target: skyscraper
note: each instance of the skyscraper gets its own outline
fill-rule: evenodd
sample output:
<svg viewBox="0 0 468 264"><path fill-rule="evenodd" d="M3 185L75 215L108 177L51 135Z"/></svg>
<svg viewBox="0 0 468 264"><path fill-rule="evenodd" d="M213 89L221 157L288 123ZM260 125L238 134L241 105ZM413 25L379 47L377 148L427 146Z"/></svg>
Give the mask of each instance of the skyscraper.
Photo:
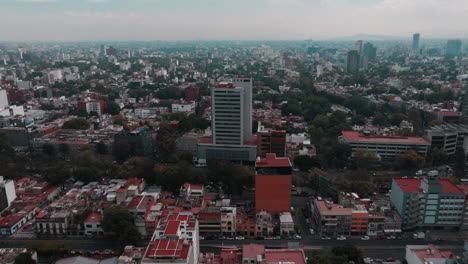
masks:
<svg viewBox="0 0 468 264"><path fill-rule="evenodd" d="M362 56L366 56L369 60L370 61L371 61L375 60L376 56L377 49L376 48L374 45L368 42L366 42L363 47L362 54Z"/></svg>
<svg viewBox="0 0 468 264"><path fill-rule="evenodd" d="M359 70L360 60L360 56L357 50L350 50L347 55L347 72L350 73L357 73Z"/></svg>
<svg viewBox="0 0 468 264"><path fill-rule="evenodd" d="M448 40L447 43L447 50L446 55L449 56L459 56L461 55L461 51L462 43L460 39L455 39L453 40Z"/></svg>
<svg viewBox="0 0 468 264"><path fill-rule="evenodd" d="M359 41L356 41L354 50L355 50L359 53L361 53L362 49L362 47L363 41L361 40L357 40Z"/></svg>
<svg viewBox="0 0 468 264"><path fill-rule="evenodd" d="M4 109L4 108L9 106L9 104L6 90L2 89L1 91L0 89L0 111Z"/></svg>
<svg viewBox="0 0 468 264"><path fill-rule="evenodd" d="M419 49L420 34L418 33L417 33L413 34L412 50L414 51L418 51Z"/></svg>
<svg viewBox="0 0 468 264"><path fill-rule="evenodd" d="M209 138L205 137L200 140L197 146L197 157L199 164L209 160L227 160L244 163L245 162L254 162L256 157L256 144L252 140L252 97L253 79L250 77L238 77L233 79L233 83L221 83L215 86L211 91L212 101L212 137Z"/></svg>

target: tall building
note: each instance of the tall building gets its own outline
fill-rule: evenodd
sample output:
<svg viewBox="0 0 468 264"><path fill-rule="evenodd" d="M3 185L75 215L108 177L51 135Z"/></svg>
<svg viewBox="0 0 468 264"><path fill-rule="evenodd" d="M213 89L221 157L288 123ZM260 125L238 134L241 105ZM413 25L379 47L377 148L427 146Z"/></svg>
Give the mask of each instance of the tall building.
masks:
<svg viewBox="0 0 468 264"><path fill-rule="evenodd" d="M355 50L350 50L347 55L347 72L350 73L355 73L359 72L360 58L359 52Z"/></svg>
<svg viewBox="0 0 468 264"><path fill-rule="evenodd" d="M438 179L438 171L430 171L427 176L422 179L418 178L393 178L390 200L393 206L401 217L402 223L402 229L407 230L418 228L439 229L459 229L463 221L463 217L465 201L465 193L454 184L446 179Z"/></svg>
<svg viewBox="0 0 468 264"><path fill-rule="evenodd" d="M359 41L356 41L354 49L355 50L359 53L361 53L362 49L363 41L361 40L357 40Z"/></svg>
<svg viewBox="0 0 468 264"><path fill-rule="evenodd" d="M377 49L372 43L366 42L363 47L362 53L362 57L363 56L367 57L369 61L374 61L376 57Z"/></svg>
<svg viewBox="0 0 468 264"><path fill-rule="evenodd" d="M7 107L9 106L8 98L7 93L8 92L4 89L0 90L0 110L2 110Z"/></svg>
<svg viewBox="0 0 468 264"><path fill-rule="evenodd" d="M412 50L415 51L419 51L419 47L420 35L419 33L417 33L413 34Z"/></svg>
<svg viewBox="0 0 468 264"><path fill-rule="evenodd" d="M290 212L292 167L290 160L286 157L278 158L274 153L268 153L264 159L260 158L255 163L256 172L255 181L255 206L257 211L265 210L275 214L283 212Z"/></svg>
<svg viewBox="0 0 468 264"><path fill-rule="evenodd" d="M4 180L3 176L0 176L0 211L2 211L11 205L11 202L16 198L16 194L15 185L13 180Z"/></svg>
<svg viewBox="0 0 468 264"><path fill-rule="evenodd" d="M462 43L460 39L457 39L453 40L448 40L447 43L447 48L446 55L449 56L460 56L461 54Z"/></svg>
<svg viewBox="0 0 468 264"><path fill-rule="evenodd" d="M243 128L244 138L247 140L251 140L252 136L252 116L253 100L252 96L253 90L253 78L246 76L234 78L233 83L234 87L242 87L244 90L244 105L242 109L243 119Z"/></svg>
<svg viewBox="0 0 468 264"><path fill-rule="evenodd" d="M212 97L212 137L207 137L201 138L198 144L197 155L198 160L202 163L209 159L228 160L239 162L254 162L256 157L256 145L252 138L252 99L253 79L250 77L237 77L230 83L221 83L215 86L211 91Z"/></svg>

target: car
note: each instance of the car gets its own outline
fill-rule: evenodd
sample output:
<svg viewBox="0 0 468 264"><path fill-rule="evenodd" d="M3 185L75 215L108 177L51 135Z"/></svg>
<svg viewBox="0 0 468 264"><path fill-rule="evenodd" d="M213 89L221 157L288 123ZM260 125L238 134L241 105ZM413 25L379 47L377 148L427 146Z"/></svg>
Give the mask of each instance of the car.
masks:
<svg viewBox="0 0 468 264"><path fill-rule="evenodd" d="M338 240L342 241L348 239L344 236L338 236L337 239Z"/></svg>
<svg viewBox="0 0 468 264"><path fill-rule="evenodd" d="M205 237L201 236L200 235L199 240L205 240Z"/></svg>
<svg viewBox="0 0 468 264"><path fill-rule="evenodd" d="M232 237L226 237L227 240L234 240L236 238Z"/></svg>
<svg viewBox="0 0 468 264"><path fill-rule="evenodd" d="M331 237L322 236L321 239L324 240L331 240Z"/></svg>
<svg viewBox="0 0 468 264"><path fill-rule="evenodd" d="M237 240L242 240L246 239L242 236L238 236L234 238Z"/></svg>
<svg viewBox="0 0 468 264"><path fill-rule="evenodd" d="M224 236L220 236L219 239L222 240L226 239L226 237Z"/></svg>
<svg viewBox="0 0 468 264"><path fill-rule="evenodd" d="M294 235L293 238L295 239L299 239L299 240L303 238L299 235Z"/></svg>
<svg viewBox="0 0 468 264"><path fill-rule="evenodd" d="M398 239L394 236L388 236L387 239L389 240L393 240Z"/></svg>
<svg viewBox="0 0 468 264"><path fill-rule="evenodd" d="M271 236L270 236L265 237L266 240L271 240L275 238Z"/></svg>
<svg viewBox="0 0 468 264"><path fill-rule="evenodd" d="M370 237L368 236L363 236L362 235L361 240L370 240Z"/></svg>
<svg viewBox="0 0 468 264"><path fill-rule="evenodd" d="M309 231L311 235L314 235L315 233L314 229L310 228Z"/></svg>
<svg viewBox="0 0 468 264"><path fill-rule="evenodd" d="M381 235L382 236L378 236L377 239L380 240L384 240L387 238L385 236Z"/></svg>
<svg viewBox="0 0 468 264"><path fill-rule="evenodd" d="M276 240L282 239L281 238L280 236L276 236L272 238Z"/></svg>

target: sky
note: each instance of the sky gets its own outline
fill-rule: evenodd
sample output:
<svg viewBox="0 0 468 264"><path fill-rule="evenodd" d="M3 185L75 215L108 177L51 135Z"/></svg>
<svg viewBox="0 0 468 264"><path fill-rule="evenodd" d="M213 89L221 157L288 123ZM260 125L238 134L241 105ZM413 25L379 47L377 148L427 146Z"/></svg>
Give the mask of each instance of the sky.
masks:
<svg viewBox="0 0 468 264"><path fill-rule="evenodd" d="M361 34L400 36L410 38L415 31L421 33L421 38L468 38L468 0L0 0L0 8L2 15L0 29L0 41L26 41L30 40L47 41L83 41L174 40L279 40L330 39Z"/></svg>

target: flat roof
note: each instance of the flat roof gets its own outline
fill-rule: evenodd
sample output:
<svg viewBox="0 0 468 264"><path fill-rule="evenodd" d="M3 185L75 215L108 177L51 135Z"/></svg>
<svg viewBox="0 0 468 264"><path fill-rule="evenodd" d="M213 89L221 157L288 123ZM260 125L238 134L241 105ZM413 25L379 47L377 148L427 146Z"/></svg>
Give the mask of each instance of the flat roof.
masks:
<svg viewBox="0 0 468 264"><path fill-rule="evenodd" d="M426 139L422 137L416 137L394 136L371 135L367 136L360 132L354 131L342 131L342 135L347 142L371 143L376 143L399 144L413 144L430 145L430 142Z"/></svg>
<svg viewBox="0 0 468 264"><path fill-rule="evenodd" d="M181 222L182 221L168 221L165 231L164 230L164 235L176 235L179 229Z"/></svg>
<svg viewBox="0 0 468 264"><path fill-rule="evenodd" d="M422 193L422 189L420 187L422 179L416 178L394 178L393 180L395 181L397 185L401 188L404 193ZM458 188L455 184L446 179L439 179L439 182L442 186L442 192L445 193L464 193L463 191Z"/></svg>
<svg viewBox="0 0 468 264"><path fill-rule="evenodd" d="M157 240L151 241L145 254L145 258L171 257L182 259L187 259L188 253L191 245L185 244L183 239L161 239Z"/></svg>
<svg viewBox="0 0 468 264"><path fill-rule="evenodd" d="M281 249L277 250L267 250L265 253L266 262L269 263L287 263L302 264L306 264L306 261L305 256L303 250L299 249L292 250L290 249Z"/></svg>
<svg viewBox="0 0 468 264"><path fill-rule="evenodd" d="M98 223L100 222L102 218L101 214L94 212L90 214L84 222L85 223Z"/></svg>
<svg viewBox="0 0 468 264"><path fill-rule="evenodd" d="M267 153L265 158L263 159L261 158L256 161L255 166L258 167L290 167L292 166L290 161L288 157L276 157L276 153Z"/></svg>

